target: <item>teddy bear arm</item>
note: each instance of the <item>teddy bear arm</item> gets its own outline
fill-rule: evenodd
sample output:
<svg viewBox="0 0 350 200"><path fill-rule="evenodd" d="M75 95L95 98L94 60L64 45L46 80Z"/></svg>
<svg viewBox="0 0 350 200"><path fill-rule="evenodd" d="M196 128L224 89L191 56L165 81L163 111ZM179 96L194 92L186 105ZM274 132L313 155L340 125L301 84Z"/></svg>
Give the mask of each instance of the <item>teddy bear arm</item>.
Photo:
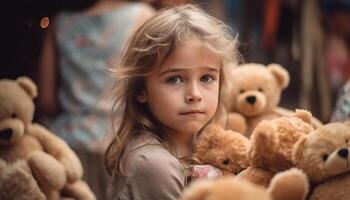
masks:
<svg viewBox="0 0 350 200"><path fill-rule="evenodd" d="M76 200L96 200L96 198L94 194L86 183L82 181L79 180L72 183L68 183L61 192L64 197L70 197L75 199Z"/></svg>
<svg viewBox="0 0 350 200"><path fill-rule="evenodd" d="M31 134L38 139L46 152L51 155L59 161L64 167L67 174L68 180L71 182L79 179L82 177L83 171L81 163L79 159L74 152L67 144L67 143L53 133L48 130L42 126L38 124L34 124L29 128Z"/></svg>
<svg viewBox="0 0 350 200"><path fill-rule="evenodd" d="M275 175L272 179L268 188L269 193L270 193L274 200L305 200L309 190L309 183L306 175L302 170L295 168L293 168L286 171L281 172Z"/></svg>
<svg viewBox="0 0 350 200"><path fill-rule="evenodd" d="M59 190L63 188L66 183L67 179L65 171L63 165L50 155L44 152L37 151L37 152L32 153L27 162L34 176L38 182L39 186L45 190L46 191L55 190Z"/></svg>

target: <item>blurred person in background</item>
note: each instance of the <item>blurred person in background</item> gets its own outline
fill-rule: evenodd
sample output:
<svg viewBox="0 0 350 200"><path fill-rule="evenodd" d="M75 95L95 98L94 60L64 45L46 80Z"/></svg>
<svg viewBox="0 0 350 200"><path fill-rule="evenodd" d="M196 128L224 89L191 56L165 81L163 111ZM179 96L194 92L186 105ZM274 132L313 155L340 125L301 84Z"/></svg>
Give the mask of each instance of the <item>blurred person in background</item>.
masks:
<svg viewBox="0 0 350 200"><path fill-rule="evenodd" d="M113 78L108 76L108 72L120 58L122 48L132 33L149 18L153 15L154 9L148 3L133 1L96 0L90 7L79 10L64 10L58 13L55 17L52 24L49 28L45 37L39 62L38 77L39 96L38 101L39 119L55 133L62 138L75 150L82 162L84 169L84 178L91 187L98 199L106 199L107 177L104 170L103 155L109 141L108 132L110 126L109 115L113 104L103 95L112 83Z"/></svg>

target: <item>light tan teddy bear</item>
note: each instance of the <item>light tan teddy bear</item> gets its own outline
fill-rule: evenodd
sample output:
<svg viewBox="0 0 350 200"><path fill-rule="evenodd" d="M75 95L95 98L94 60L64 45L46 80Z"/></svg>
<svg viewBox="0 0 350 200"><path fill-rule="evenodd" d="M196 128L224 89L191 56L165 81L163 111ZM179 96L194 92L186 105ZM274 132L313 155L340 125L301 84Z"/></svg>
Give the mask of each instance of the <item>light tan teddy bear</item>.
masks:
<svg viewBox="0 0 350 200"><path fill-rule="evenodd" d="M239 174L239 176L258 184L263 185L267 187L270 183L271 178L277 173L291 168L294 166L292 160L292 151L294 146L301 137L305 136L315 129L311 125L311 113L304 110L297 110L293 116L285 116L269 120L262 121L254 130L250 138L251 146L249 152L249 158L250 166L245 170Z"/></svg>
<svg viewBox="0 0 350 200"><path fill-rule="evenodd" d="M261 186L233 176L227 176L216 179L204 180L200 180L189 185L189 187L185 189L180 200L232 200L230 199L239 200L257 200L255 199L264 200L305 200L308 190L308 182L305 174L300 170L296 169L292 169L275 176L272 180L268 189Z"/></svg>
<svg viewBox="0 0 350 200"><path fill-rule="evenodd" d="M237 113L245 117L245 125L239 125L242 127L246 127L245 135L249 137L257 124L263 120L276 118L282 116L287 116L292 114L293 112L287 109L278 106L280 101L282 91L288 86L290 78L289 74L281 65L273 63L266 66L258 63L246 63L248 64L243 64L231 69L230 85L229 86L230 93L228 97L228 111L232 113L232 118L229 113L226 128L235 130L238 122L242 124L242 119L237 117ZM315 118L312 123L316 126L318 126L322 123Z"/></svg>
<svg viewBox="0 0 350 200"><path fill-rule="evenodd" d="M21 160L26 161L31 171L41 190L49 200L60 199L62 193L75 199L79 199L93 200L95 197L85 182L81 181L83 170L80 161L76 155L64 141L39 124L32 123L35 108L33 100L37 95L37 89L35 84L27 77L21 77L16 80L10 80L6 79L0 80L0 158L10 164Z"/></svg>
<svg viewBox="0 0 350 200"><path fill-rule="evenodd" d="M203 131L195 140L193 156L197 162L197 164L209 164L218 168L225 174L236 174L248 167L248 152L250 145L249 140L241 134L230 130L224 130L220 125L216 124L212 124L205 128Z"/></svg>
<svg viewBox="0 0 350 200"><path fill-rule="evenodd" d="M329 123L315 130L308 135L300 139L295 146L293 153L293 161L297 167L303 170L307 175L311 183L313 191L310 195L310 200L346 200L350 199L350 154L349 156L350 148L350 123Z"/></svg>

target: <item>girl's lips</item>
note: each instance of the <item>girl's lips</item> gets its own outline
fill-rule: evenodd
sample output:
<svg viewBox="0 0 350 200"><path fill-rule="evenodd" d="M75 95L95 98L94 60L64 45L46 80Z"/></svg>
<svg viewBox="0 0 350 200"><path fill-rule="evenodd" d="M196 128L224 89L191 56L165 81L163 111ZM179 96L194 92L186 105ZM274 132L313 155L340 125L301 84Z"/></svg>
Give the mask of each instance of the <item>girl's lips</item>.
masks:
<svg viewBox="0 0 350 200"><path fill-rule="evenodd" d="M196 110L193 110L191 111L180 113L182 115L197 115L205 113L204 112Z"/></svg>

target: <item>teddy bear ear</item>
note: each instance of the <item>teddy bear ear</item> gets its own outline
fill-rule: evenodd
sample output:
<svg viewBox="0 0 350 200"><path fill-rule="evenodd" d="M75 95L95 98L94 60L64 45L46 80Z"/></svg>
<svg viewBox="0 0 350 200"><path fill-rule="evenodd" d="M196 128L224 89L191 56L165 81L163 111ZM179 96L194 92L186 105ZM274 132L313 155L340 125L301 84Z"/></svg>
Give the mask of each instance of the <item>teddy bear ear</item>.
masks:
<svg viewBox="0 0 350 200"><path fill-rule="evenodd" d="M284 69L281 65L274 63L272 63L268 65L267 68L275 77L281 89L282 89L286 88L289 84L290 78L288 71Z"/></svg>
<svg viewBox="0 0 350 200"><path fill-rule="evenodd" d="M35 83L29 78L25 76L24 76L17 78L16 81L19 85L19 86L23 88L26 92L32 99L36 97L37 97L38 93L37 91L37 87Z"/></svg>
<svg viewBox="0 0 350 200"><path fill-rule="evenodd" d="M304 136L300 138L294 146L293 149L292 155L292 159L293 163L295 163L299 161L302 156L305 146L307 140L307 136Z"/></svg>
<svg viewBox="0 0 350 200"><path fill-rule="evenodd" d="M208 124L203 130L201 134L205 133L205 135L209 135L216 134L218 132L223 130L223 129L219 124L215 123L210 123L212 124Z"/></svg>
<svg viewBox="0 0 350 200"><path fill-rule="evenodd" d="M309 124L313 123L312 122L312 116L311 112L310 112L306 110L300 109L296 109L294 114L293 115L298 118Z"/></svg>

